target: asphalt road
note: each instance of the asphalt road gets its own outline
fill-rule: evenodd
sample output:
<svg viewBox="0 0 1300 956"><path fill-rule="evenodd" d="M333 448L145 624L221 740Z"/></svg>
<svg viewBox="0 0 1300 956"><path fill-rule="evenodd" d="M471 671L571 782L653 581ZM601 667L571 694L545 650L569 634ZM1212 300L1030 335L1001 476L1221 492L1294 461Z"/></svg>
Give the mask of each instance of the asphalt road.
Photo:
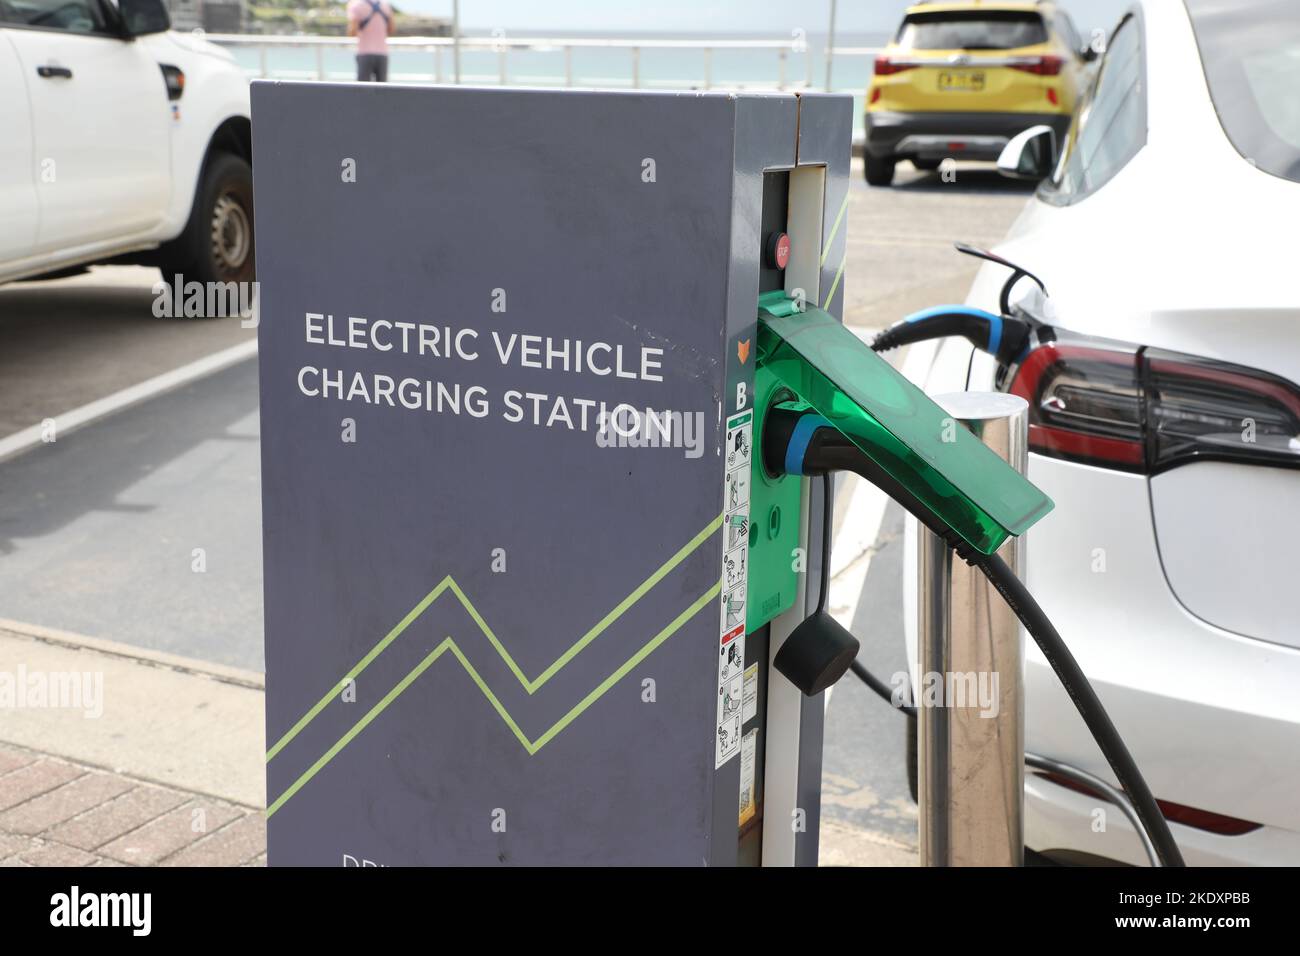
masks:
<svg viewBox="0 0 1300 956"><path fill-rule="evenodd" d="M161 280L159 270L140 267L93 267L88 273L60 280L15 283L0 287L0 437L78 407L229 346L255 337L256 332L233 320L199 321L192 319L155 317L153 286Z"/></svg>
<svg viewBox="0 0 1300 956"><path fill-rule="evenodd" d="M0 617L254 670L262 668L262 635L259 452L255 361L246 361L0 463ZM238 320L156 319L152 309L157 271L136 268L100 268L78 278L0 287L0 437L249 338ZM868 189L856 166L849 209L846 322L866 329L881 328L915 309L963 298L978 265L950 248L953 239L995 245L1023 206L1029 192L987 168L960 166L954 182L902 166L894 189ZM903 762L903 719L850 678L837 687L828 708L823 805L825 860L851 862L908 862L915 849L915 808L907 794ZM883 519L854 621L866 664L884 678L904 667L900 607L902 513L891 508Z"/></svg>
<svg viewBox="0 0 1300 956"><path fill-rule="evenodd" d="M256 361L250 360L109 417L0 465L0 617L253 670L262 669L261 516Z"/></svg>

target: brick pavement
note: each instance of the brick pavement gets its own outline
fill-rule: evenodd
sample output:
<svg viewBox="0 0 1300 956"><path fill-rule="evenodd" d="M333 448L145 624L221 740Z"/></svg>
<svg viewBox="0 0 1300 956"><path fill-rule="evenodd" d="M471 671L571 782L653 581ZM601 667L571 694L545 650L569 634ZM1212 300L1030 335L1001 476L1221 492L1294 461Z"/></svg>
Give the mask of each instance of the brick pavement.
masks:
<svg viewBox="0 0 1300 956"><path fill-rule="evenodd" d="M265 864L265 822L261 810L156 784L0 742L0 866L236 866Z"/></svg>

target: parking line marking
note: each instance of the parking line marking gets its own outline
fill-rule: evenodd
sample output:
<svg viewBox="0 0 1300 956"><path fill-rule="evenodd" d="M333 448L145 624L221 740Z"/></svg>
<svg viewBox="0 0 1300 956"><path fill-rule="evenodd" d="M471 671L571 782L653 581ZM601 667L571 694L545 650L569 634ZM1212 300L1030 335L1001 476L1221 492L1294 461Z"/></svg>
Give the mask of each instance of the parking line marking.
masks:
<svg viewBox="0 0 1300 956"><path fill-rule="evenodd" d="M239 363L257 355L257 340L254 338L161 374L102 398L52 417L57 429L56 437L61 437L79 428ZM44 424L38 423L0 439L0 461L5 461L46 442Z"/></svg>

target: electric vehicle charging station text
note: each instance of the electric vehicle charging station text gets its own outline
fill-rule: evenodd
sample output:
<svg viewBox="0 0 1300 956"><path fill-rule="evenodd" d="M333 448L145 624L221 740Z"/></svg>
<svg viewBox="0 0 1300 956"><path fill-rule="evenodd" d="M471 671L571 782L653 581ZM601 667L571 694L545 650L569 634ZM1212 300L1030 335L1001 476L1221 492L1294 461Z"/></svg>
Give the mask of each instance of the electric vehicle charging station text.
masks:
<svg viewBox="0 0 1300 956"><path fill-rule="evenodd" d="M819 486L762 468L762 418L783 383L759 370L758 296L775 292L832 316L841 315L851 107L848 96L560 92L255 83L253 97L259 256L267 672L269 861L273 864L604 863L816 863L823 699L803 694L767 665L807 613L820 572Z"/></svg>

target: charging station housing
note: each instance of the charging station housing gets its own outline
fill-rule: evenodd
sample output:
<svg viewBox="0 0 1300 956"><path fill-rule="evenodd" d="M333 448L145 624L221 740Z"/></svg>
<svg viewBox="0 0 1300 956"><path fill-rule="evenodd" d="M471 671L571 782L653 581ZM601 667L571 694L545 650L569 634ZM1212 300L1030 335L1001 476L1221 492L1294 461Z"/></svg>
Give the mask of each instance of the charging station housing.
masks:
<svg viewBox="0 0 1300 956"><path fill-rule="evenodd" d="M268 851L272 865L547 864L815 864L818 848L823 698L805 698L767 665L781 641L809 612L819 574L821 489L798 477L767 475L757 451L764 411L781 396L779 383L756 368L758 296L778 290L842 316L852 98L836 95L555 91L260 82L253 84L266 638ZM788 236L788 259L776 265L770 239Z"/></svg>

